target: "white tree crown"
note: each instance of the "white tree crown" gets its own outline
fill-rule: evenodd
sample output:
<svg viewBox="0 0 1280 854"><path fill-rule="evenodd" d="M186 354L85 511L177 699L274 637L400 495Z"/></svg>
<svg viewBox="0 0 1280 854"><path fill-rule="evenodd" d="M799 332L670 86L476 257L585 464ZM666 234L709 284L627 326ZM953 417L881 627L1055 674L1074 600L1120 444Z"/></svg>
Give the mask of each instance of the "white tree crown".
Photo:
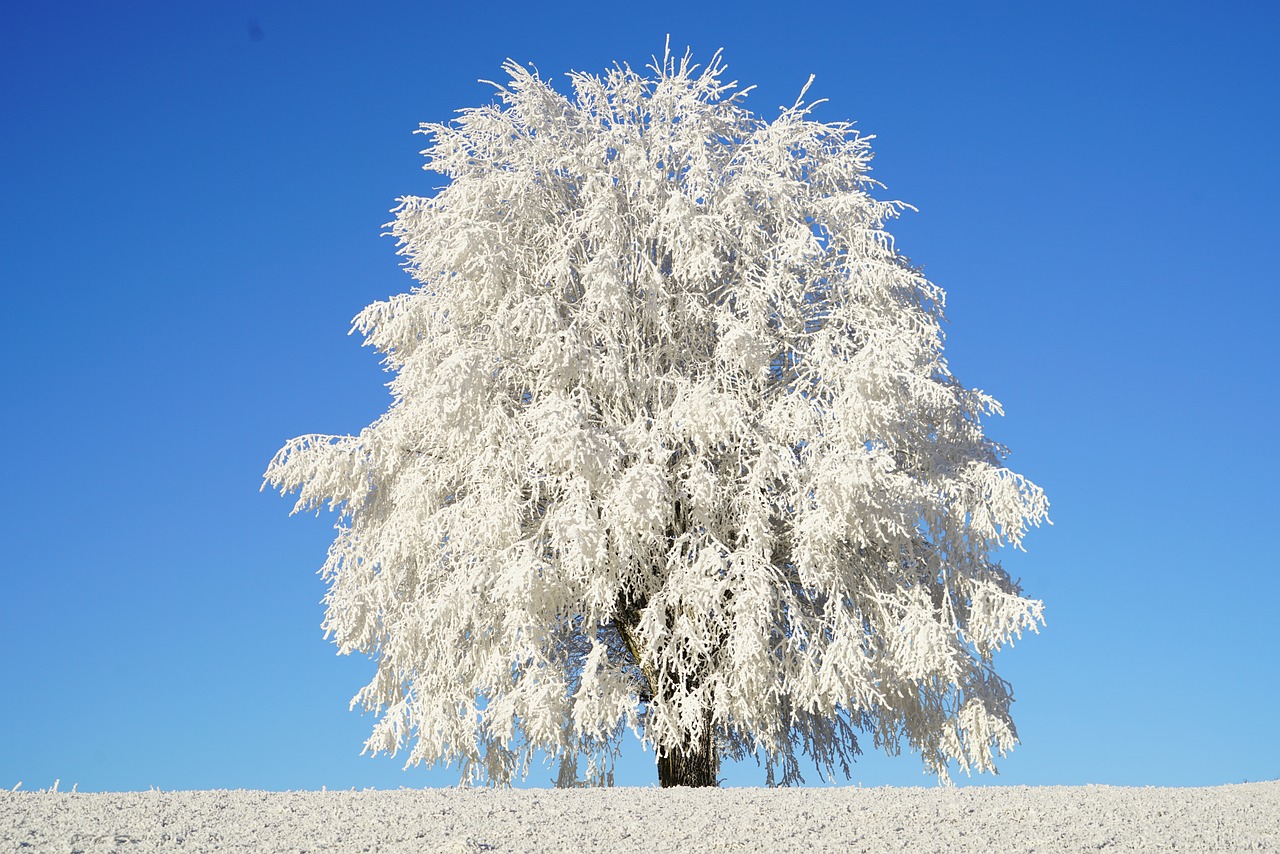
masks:
<svg viewBox="0 0 1280 854"><path fill-rule="evenodd" d="M982 417L1001 411L995 400L954 380L942 355L943 294L898 252L884 225L906 206L872 198L869 139L846 123L819 123L801 99L768 122L751 113L717 55L704 69L667 54L642 74L620 65L599 76L573 72L569 97L510 60L495 104L465 111L449 124L424 124L426 167L449 179L433 197L403 197L390 227L416 283L412 291L369 306L353 322L393 372L391 408L357 436L304 435L287 443L266 469L267 483L298 496L295 512L327 506L339 512L338 532L322 571L329 584L324 628L343 651L374 655L378 673L352 702L379 713L368 749L409 752L408 763L459 762L466 779L505 782L527 773L536 752L589 760L588 777L606 780L627 727L662 752L711 732L723 756L763 758L772 783L800 780L799 755L847 775L862 733L892 752L905 740L933 771L987 769L1016 742L1009 686L992 671L992 653L1042 620L1042 602L1028 599L990 555L1048 517L1044 492L1001 464L1007 452L983 434Z"/></svg>

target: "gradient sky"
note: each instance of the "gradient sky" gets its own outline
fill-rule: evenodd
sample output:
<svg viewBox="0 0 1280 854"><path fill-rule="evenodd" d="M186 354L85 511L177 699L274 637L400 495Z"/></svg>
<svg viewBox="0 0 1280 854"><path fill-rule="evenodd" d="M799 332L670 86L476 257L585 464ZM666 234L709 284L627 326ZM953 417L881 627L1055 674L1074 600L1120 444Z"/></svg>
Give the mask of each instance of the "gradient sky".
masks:
<svg viewBox="0 0 1280 854"><path fill-rule="evenodd" d="M959 379L999 397L1008 412L988 432L1012 448L1010 465L1047 489L1054 519L1004 562L1046 606L1047 626L996 659L1014 688L1021 745L984 784L1212 785L1280 777L1280 637L1277 633L1277 287L1280 178L1280 7L1265 3L500 4L467 11L462 3L46 3L12 6L0 31L0 268L3 272L4 460L0 515L8 533L0 606L0 786L94 790L242 788L295 789L451 785L457 774L358 755L372 722L347 706L374 670L367 658L338 658L319 630L324 585L316 573L332 535L332 517L287 517L292 502L258 488L269 457L292 435L356 432L390 403L377 357L346 331L361 307L411 286L381 228L400 194L430 194L435 176L421 171L419 125L488 101L505 57L534 63L548 79L621 61L642 67L666 39L704 60L723 47L731 76L758 87L747 104L769 118L814 75L819 120L852 120L876 138L875 176L918 210L893 227L901 248L949 293L948 358ZM853 784L932 785L915 756L867 756L854 768ZM620 784L653 785L653 758L633 745L618 772ZM761 785L764 772L753 764L724 769L729 785ZM538 769L527 783L547 786L555 771Z"/></svg>

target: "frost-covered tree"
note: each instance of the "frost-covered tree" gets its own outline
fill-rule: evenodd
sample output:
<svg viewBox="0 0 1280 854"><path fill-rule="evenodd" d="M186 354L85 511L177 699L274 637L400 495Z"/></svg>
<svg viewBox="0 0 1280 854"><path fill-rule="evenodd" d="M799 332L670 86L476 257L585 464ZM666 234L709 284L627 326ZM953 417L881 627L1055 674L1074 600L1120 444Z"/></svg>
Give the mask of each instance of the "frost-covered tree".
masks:
<svg viewBox="0 0 1280 854"><path fill-rule="evenodd" d="M1000 411L995 399L957 383L942 356L942 292L897 252L885 226L905 205L873 199L869 142L848 124L816 122L802 98L768 122L745 109L746 90L724 81L719 55L704 69L668 54L645 75L621 65L600 76L572 73L570 97L512 61L494 104L465 111L451 123L425 125L427 167L449 179L433 196L403 198L390 227L416 283L411 291L367 307L353 322L394 374L390 409L357 436L304 435L287 443L264 474L271 486L300 493L295 510L339 509L338 532L322 571L329 584L324 628L344 653L362 651L377 659L377 675L352 701L379 714L367 749L409 752L409 763L458 763L465 779L504 782L527 773L537 752L561 761L561 783L573 783L582 756L589 781L606 782L627 728L655 749L662 785L715 785L720 758L764 760L770 783L800 781L800 756L847 775L861 736L894 753L904 741L935 771L987 769L1016 742L1009 686L992 671L992 653L1041 619L1042 603L1027 598L990 555L1047 517L1042 490L1001 465L1007 451L984 435L981 417Z"/></svg>

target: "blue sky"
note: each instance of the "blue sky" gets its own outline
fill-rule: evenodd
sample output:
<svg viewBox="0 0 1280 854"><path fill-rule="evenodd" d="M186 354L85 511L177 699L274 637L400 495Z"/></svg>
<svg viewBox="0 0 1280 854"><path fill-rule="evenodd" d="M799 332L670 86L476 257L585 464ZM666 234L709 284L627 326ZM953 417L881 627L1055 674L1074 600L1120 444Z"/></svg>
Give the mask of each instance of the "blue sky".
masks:
<svg viewBox="0 0 1280 854"><path fill-rule="evenodd" d="M258 490L265 463L286 439L305 432L356 432L389 403L377 357L345 332L362 306L411 286L380 227L398 195L430 193L415 127L487 101L505 57L534 63L546 77L626 61L641 67L666 39L704 59L723 47L732 77L758 86L747 104L770 117L814 74L821 120L851 120L876 137L875 176L918 209L894 227L901 248L949 293L948 358L960 379L996 395L1009 413L988 431L1013 449L1010 465L1048 490L1055 527L1038 529L1006 564L1046 606L1047 627L996 660L1015 687L1021 746L979 784L1211 785L1280 777L1280 642L1276 635L1277 385L1275 369L1280 168L1277 156L1280 14L1268 3L1185 3L499 4L471 12L458 3L48 3L10 8L0 32L0 191L6 458L0 504L8 544L0 600L0 785L95 790L235 788L300 789L450 785L457 775L358 755L372 721L346 709L374 668L366 658L337 658L320 633L323 558L333 520L286 517L292 502ZM915 756L867 757L854 769L854 784L931 785ZM653 784L652 756L630 751L618 782ZM729 785L760 785L764 772L752 765L726 769Z"/></svg>

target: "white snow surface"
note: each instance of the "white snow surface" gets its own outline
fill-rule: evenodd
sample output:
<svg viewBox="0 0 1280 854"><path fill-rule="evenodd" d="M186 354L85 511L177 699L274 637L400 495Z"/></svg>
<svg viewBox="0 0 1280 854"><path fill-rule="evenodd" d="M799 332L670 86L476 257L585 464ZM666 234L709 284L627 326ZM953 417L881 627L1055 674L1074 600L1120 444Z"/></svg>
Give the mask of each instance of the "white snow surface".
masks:
<svg viewBox="0 0 1280 854"><path fill-rule="evenodd" d="M1038 787L767 789L687 789L627 788L566 790L456 789L308 792L225 791L98 793L0 792L0 850L42 852L260 851L265 852L484 852L912 851L919 852L996 851L1280 851L1280 781L1200 788Z"/></svg>

